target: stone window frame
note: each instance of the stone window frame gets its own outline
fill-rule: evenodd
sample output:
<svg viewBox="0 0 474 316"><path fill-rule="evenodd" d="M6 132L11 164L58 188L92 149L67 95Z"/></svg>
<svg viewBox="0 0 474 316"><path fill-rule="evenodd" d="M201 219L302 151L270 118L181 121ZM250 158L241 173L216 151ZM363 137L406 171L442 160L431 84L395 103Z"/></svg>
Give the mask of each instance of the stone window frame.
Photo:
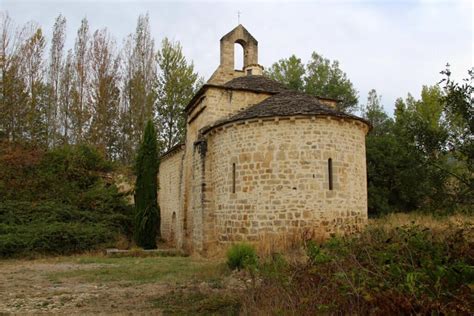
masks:
<svg viewBox="0 0 474 316"><path fill-rule="evenodd" d="M235 194L236 192L236 164L234 161L232 164L232 193Z"/></svg>
<svg viewBox="0 0 474 316"><path fill-rule="evenodd" d="M229 172L231 181L229 190L230 198L233 199L237 197L238 167L238 157L232 157L229 162L230 164Z"/></svg>
<svg viewBox="0 0 474 316"><path fill-rule="evenodd" d="M333 160L332 158L328 158L327 168L328 172L328 187L331 192L334 188L333 168Z"/></svg>

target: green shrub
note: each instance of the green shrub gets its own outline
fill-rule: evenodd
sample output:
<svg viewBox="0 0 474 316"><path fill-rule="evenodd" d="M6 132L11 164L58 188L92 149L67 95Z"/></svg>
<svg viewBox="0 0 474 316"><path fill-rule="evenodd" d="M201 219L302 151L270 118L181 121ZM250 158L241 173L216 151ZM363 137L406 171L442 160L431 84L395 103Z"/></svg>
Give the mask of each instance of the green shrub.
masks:
<svg viewBox="0 0 474 316"><path fill-rule="evenodd" d="M312 264L323 263L330 261L330 257L323 248L323 251L320 246L315 242L311 240L307 243L306 248L306 253L308 257L308 259Z"/></svg>
<svg viewBox="0 0 474 316"><path fill-rule="evenodd" d="M278 253L273 253L270 257L265 259L259 263L258 270L259 274L264 278L278 281L280 283L284 284L288 282L290 275L291 269L290 265L282 254Z"/></svg>
<svg viewBox="0 0 474 316"><path fill-rule="evenodd" d="M260 264L257 277L262 281L251 295L250 302L256 302L267 309L250 310L249 314L262 314L287 313L309 315L322 313L335 314L373 314L419 314L467 314L474 309L471 297L474 280L474 249L472 223L460 224L432 228L411 224L393 228L373 226L357 236L350 236L342 238L333 238L320 245L310 241L306 245L307 262L298 262L291 265L272 263L265 269Z"/></svg>
<svg viewBox="0 0 474 316"><path fill-rule="evenodd" d="M131 208L109 210L105 207L103 213L100 208L93 210L82 210L72 205L63 204L53 201L36 202L20 201L11 201L0 202L0 257L11 257L30 253L45 254L68 254L95 249L106 244L112 244L119 234L130 235L131 227Z"/></svg>
<svg viewBox="0 0 474 316"><path fill-rule="evenodd" d="M89 250L108 244L112 244L120 234L130 237L132 222L132 208L127 204L124 195L119 193L116 186L105 181L103 175L114 167L94 148L86 146L66 146L45 152L32 148L10 145L12 146L0 147L0 177L2 181L0 188L0 257L10 257L28 254L67 254Z"/></svg>
<svg viewBox="0 0 474 316"><path fill-rule="evenodd" d="M258 259L255 248L251 245L246 243L238 243L231 246L227 252L227 264L232 270L239 269L239 270L248 267L257 265Z"/></svg>

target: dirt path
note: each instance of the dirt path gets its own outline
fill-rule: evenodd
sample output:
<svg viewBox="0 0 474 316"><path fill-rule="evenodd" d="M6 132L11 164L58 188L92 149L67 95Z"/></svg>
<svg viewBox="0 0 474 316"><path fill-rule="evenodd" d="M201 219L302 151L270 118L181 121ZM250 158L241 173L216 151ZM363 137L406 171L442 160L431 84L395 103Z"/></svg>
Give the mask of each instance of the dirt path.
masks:
<svg viewBox="0 0 474 316"><path fill-rule="evenodd" d="M99 275L115 268L118 264L89 263L85 264L70 262L46 262L42 260L22 261L0 261L0 314L37 314L41 313L52 314L134 314L161 315L163 310L155 304L156 299L175 291L184 290L195 293L197 291L208 293L215 291L224 291L228 284L231 288L235 286L226 281L226 286L219 285L216 290L210 282L197 282L193 280L178 283L174 282L139 282L118 280L98 281L92 281L76 276L78 272L84 275Z"/></svg>

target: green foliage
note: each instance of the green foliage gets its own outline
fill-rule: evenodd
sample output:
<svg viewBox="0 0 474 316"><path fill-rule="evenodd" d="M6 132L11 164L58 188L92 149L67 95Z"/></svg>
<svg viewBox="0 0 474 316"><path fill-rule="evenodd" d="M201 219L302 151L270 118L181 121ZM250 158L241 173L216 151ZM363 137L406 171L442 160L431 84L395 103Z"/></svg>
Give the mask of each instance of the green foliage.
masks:
<svg viewBox="0 0 474 316"><path fill-rule="evenodd" d="M157 80L157 89L158 93L156 105L157 120L160 127L158 136L162 145L164 151L167 151L177 144L184 141L186 125L186 121L184 113L184 109L194 95L197 90L198 79L198 75L194 70L194 66L186 60L179 42L173 42L166 38L162 42L161 48L157 53L157 63L161 70L158 75Z"/></svg>
<svg viewBox="0 0 474 316"><path fill-rule="evenodd" d="M444 103L444 114L446 118L447 132L447 138L446 145L450 152L452 161L451 175L455 177L459 185L455 187L458 204L465 205L467 210L474 202L474 162L474 100L473 96L474 90L474 69L468 70L468 78L464 79L462 83L453 82L450 77L449 63L446 68L442 73L447 77L442 80L444 83L442 100Z"/></svg>
<svg viewBox="0 0 474 316"><path fill-rule="evenodd" d="M272 65L270 69L267 71L267 75L271 78L277 81L282 83L288 87L294 90L300 91L304 91L304 83L305 67L300 58L298 58L294 55L293 55L286 59L282 59Z"/></svg>
<svg viewBox="0 0 474 316"><path fill-rule="evenodd" d="M284 84L292 89L308 93L312 95L337 99L340 101L338 105L340 110L349 111L355 110L358 100L357 92L354 88L352 82L348 79L346 74L340 68L338 61L331 61L313 51L310 61L304 66L300 59L293 55L286 59L282 59L272 65L266 73L269 77Z"/></svg>
<svg viewBox="0 0 474 316"><path fill-rule="evenodd" d="M154 305L164 312L165 315L239 315L240 308L240 304L237 298L234 296L216 293L205 293L199 290L187 291L179 290L177 291L172 291L154 300Z"/></svg>
<svg viewBox="0 0 474 316"><path fill-rule="evenodd" d="M113 243L119 234L130 235L131 229L131 210L115 186L104 182L103 175L114 167L102 157L95 149L85 146L67 146L46 152L25 146L3 143L0 146L0 176L2 183L0 190L0 257L6 257L41 253L48 254L68 254L97 248L103 245Z"/></svg>
<svg viewBox="0 0 474 316"><path fill-rule="evenodd" d="M333 238L320 246L311 241L306 244L307 263L298 263L280 268L280 274L290 275L290 278L279 278L265 273L261 273L256 277L263 280L252 294L254 302L258 302L256 315L262 305L270 308L263 313L278 311L283 314L289 311L298 314L317 314L322 307L327 313L344 314L348 312L359 314L366 314L372 312L391 314L408 314L414 311L421 314L457 314L472 310L471 287L474 280L474 252L472 230L471 224L433 228L411 224L391 229L376 225L357 237ZM291 300L283 299L291 296Z"/></svg>
<svg viewBox="0 0 474 316"><path fill-rule="evenodd" d="M411 211L416 209L422 207L425 200L430 190L430 185L427 176L427 170L423 163L421 155L410 146L400 142L400 139L396 136L391 134L379 135L381 136L368 135L366 143L368 182L368 197L369 211L371 215L377 215L395 211Z"/></svg>
<svg viewBox="0 0 474 316"><path fill-rule="evenodd" d="M251 245L246 243L238 243L232 245L227 252L226 257L227 255L227 264L232 270L239 269L239 270L248 267L256 266L258 259L255 248Z"/></svg>
<svg viewBox="0 0 474 316"><path fill-rule="evenodd" d="M146 249L152 249L156 248L156 238L159 233L160 221L160 213L157 202L157 190L158 154L156 132L152 121L150 119L146 126L142 143L139 149L135 168L137 177L135 191L135 207L134 230L134 238L137 245Z"/></svg>
<svg viewBox="0 0 474 316"><path fill-rule="evenodd" d="M100 246L111 243L116 236L105 223L98 224L92 223L70 222L38 222L25 225L13 225L9 226L2 224L0 226L0 257L8 257L22 255L30 255L33 253L42 253L64 255L95 249Z"/></svg>
<svg viewBox="0 0 474 316"><path fill-rule="evenodd" d="M463 86L449 81L449 75L443 90L438 86L424 86L419 100L409 94L406 99L397 99L394 120L388 117L375 90L369 92L367 104L362 110L363 116L372 123L373 129L367 137L368 204L371 216L394 211L407 211L420 210L442 212L450 212L461 209L471 213L474 200L474 182L472 162L474 159L472 133L469 132L472 115L469 111L471 85L467 81Z"/></svg>
<svg viewBox="0 0 474 316"><path fill-rule="evenodd" d="M55 261L66 262L71 262L79 265L78 269L66 270L53 270L48 273L48 277L67 282L72 279L79 281L81 284L89 282L115 284L123 282L130 283L136 285L147 283L151 285L154 284L164 284L168 285L175 284L198 284L202 282L215 282L228 273L228 269L219 262L194 258L178 256L151 256L141 257L137 256L121 257L99 256L83 255L79 256L54 259Z"/></svg>
<svg viewBox="0 0 474 316"><path fill-rule="evenodd" d="M290 270L290 266L283 255L279 253L273 253L269 259L263 260L258 264L258 270L259 274L269 279L275 279L279 280L282 284L288 282ZM252 272L254 272L254 268Z"/></svg>
<svg viewBox="0 0 474 316"><path fill-rule="evenodd" d="M323 263L330 261L330 257L317 243L312 240L310 240L306 245L306 252L308 259L312 264Z"/></svg>

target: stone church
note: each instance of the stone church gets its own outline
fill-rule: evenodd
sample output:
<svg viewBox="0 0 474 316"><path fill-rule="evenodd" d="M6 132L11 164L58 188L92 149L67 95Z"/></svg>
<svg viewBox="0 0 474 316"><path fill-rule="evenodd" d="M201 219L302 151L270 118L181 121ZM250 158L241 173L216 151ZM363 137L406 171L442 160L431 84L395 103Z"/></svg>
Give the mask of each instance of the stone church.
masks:
<svg viewBox="0 0 474 316"><path fill-rule="evenodd" d="M162 156L159 171L159 202L162 217L161 232L164 239L189 252L211 253L219 246L238 241L256 242L269 236L289 236L310 230L326 236L357 231L367 222L367 195L365 137L370 127L363 119L336 110L337 100L312 96L290 90L278 83L263 76L263 67L258 64L258 41L240 24L220 39L220 65L204 86L195 95L185 109L187 123L185 143L177 145ZM234 43L243 46L243 69L234 69Z"/></svg>

